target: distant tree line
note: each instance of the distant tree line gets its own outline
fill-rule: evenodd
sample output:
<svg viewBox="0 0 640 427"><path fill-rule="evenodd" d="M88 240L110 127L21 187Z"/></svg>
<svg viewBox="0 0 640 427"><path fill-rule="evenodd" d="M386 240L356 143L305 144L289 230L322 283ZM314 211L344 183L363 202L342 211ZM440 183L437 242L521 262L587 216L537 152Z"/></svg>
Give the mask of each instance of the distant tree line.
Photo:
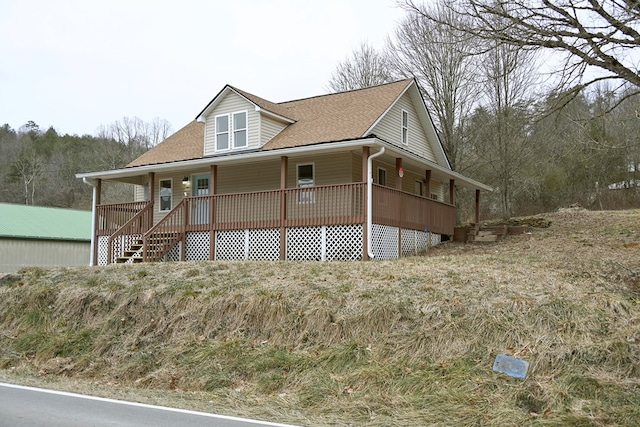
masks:
<svg viewBox="0 0 640 427"><path fill-rule="evenodd" d="M496 191L484 195L484 217L507 217L553 210L574 204L595 209L640 207L640 80L635 52L640 45L640 2L537 0L464 0L457 2L442 0L421 3L405 0L397 2L408 12L380 51L364 43L336 67L328 85L334 91L360 88L408 77L416 78L435 122L445 151L454 170L492 186ZM460 220L465 221L465 205L472 212L473 196L461 190L457 199L462 206Z"/></svg>
<svg viewBox="0 0 640 427"><path fill-rule="evenodd" d="M160 142L171 133L171 126L166 120L155 119L151 122L146 122L138 118L126 118L100 127L96 135L79 135L60 134L52 127L43 131L35 122L31 121L17 129L12 129L7 123L0 127L0 202L44 206L83 209L91 209L91 188L75 177L76 173L93 171L117 169L125 166L145 151ZM113 184L105 185L102 198L105 203L131 201L132 193L130 186Z"/></svg>

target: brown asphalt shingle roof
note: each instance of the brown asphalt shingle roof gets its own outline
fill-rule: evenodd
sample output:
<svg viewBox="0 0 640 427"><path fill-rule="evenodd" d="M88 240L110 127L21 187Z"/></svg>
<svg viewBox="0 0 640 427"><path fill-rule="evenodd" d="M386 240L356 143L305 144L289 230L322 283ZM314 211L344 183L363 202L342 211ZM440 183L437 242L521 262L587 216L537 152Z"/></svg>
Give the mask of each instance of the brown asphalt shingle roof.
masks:
<svg viewBox="0 0 640 427"><path fill-rule="evenodd" d="M260 149L264 150L297 147L327 142L334 142L362 138L371 127L414 80L408 79L396 82L368 88L319 96L280 103L274 103L230 86L235 91L263 109L294 121ZM193 121L128 165L130 167L171 162L204 157L204 123Z"/></svg>
<svg viewBox="0 0 640 427"><path fill-rule="evenodd" d="M193 159L202 158L204 154L204 124L194 120L142 155L126 166L131 167Z"/></svg>

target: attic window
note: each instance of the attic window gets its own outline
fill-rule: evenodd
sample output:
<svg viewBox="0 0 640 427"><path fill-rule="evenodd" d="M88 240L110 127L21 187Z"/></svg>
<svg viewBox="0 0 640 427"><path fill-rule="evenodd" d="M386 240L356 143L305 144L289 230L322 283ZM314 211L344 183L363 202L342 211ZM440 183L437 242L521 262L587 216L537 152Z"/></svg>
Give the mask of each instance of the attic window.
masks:
<svg viewBox="0 0 640 427"><path fill-rule="evenodd" d="M402 143L406 145L408 145L408 112L404 110L402 110L402 125L401 123L402 131Z"/></svg>
<svg viewBox="0 0 640 427"><path fill-rule="evenodd" d="M245 148L248 144L247 131L248 133L247 120L247 111L242 111L229 114L219 115L215 117L215 122L216 128L215 132L216 142L216 151L224 151L233 148Z"/></svg>

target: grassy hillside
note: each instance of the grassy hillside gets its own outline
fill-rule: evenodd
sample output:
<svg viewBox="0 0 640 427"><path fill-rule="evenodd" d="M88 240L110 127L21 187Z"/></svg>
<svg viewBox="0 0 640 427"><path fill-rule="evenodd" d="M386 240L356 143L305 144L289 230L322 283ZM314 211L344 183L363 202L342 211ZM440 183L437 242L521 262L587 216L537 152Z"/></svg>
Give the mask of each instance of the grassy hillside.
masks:
<svg viewBox="0 0 640 427"><path fill-rule="evenodd" d="M52 387L302 425L504 425L634 426L640 424L640 211L598 212L570 209L542 216L552 224L492 245L448 244L430 250L429 255L392 261L343 263L228 262L121 265L96 268L28 269L0 280L0 380ZM493 372L491 363L499 352L514 355L530 362L529 374L524 380Z"/></svg>

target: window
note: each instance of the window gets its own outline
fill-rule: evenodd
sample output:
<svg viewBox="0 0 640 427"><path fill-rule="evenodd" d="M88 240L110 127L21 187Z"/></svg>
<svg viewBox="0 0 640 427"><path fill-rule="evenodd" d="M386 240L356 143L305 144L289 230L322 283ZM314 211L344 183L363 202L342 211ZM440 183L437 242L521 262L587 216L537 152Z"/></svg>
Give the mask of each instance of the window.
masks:
<svg viewBox="0 0 640 427"><path fill-rule="evenodd" d="M160 200L160 211L170 211L172 208L172 179L165 179L160 181L160 190L159 194Z"/></svg>
<svg viewBox="0 0 640 427"><path fill-rule="evenodd" d="M406 145L408 145L408 112L404 110L402 110L402 143Z"/></svg>
<svg viewBox="0 0 640 427"><path fill-rule="evenodd" d="M308 188L314 186L314 164L298 164L297 167L297 188ZM313 190L307 190L299 192L299 203L312 203L314 200Z"/></svg>
<svg viewBox="0 0 640 427"><path fill-rule="evenodd" d="M229 130L228 115L221 116L217 116L215 120L216 120L216 150L218 151L225 150L229 149Z"/></svg>
<svg viewBox="0 0 640 427"><path fill-rule="evenodd" d="M436 200L438 200L438 194L434 193L431 193L431 199Z"/></svg>
<svg viewBox="0 0 640 427"><path fill-rule="evenodd" d="M216 139L216 151L221 151L228 150L232 148L245 148L248 144L247 111L243 111L230 114L220 115L215 118L216 129L215 133Z"/></svg>
<svg viewBox="0 0 640 427"><path fill-rule="evenodd" d="M380 168L380 166L377 170L378 174L378 178L377 183L382 186L386 186L387 185L386 176L386 169Z"/></svg>
<svg viewBox="0 0 640 427"><path fill-rule="evenodd" d="M233 144L234 148L241 148L247 146L247 112L241 112L239 113L233 113Z"/></svg>
<svg viewBox="0 0 640 427"><path fill-rule="evenodd" d="M422 182L419 180L415 180L414 183L414 194L421 196L422 196Z"/></svg>

